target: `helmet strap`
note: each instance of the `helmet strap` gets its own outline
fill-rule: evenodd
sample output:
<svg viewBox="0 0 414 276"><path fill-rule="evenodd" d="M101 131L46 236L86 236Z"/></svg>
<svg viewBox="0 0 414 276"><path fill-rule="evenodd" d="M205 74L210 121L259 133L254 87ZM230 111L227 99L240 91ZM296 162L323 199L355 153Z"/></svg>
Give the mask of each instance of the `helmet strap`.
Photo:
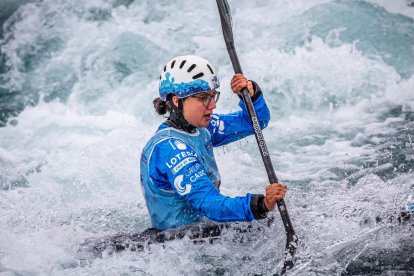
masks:
<svg viewBox="0 0 414 276"><path fill-rule="evenodd" d="M183 102L184 100L180 98L178 100L178 108L181 112L182 114L183 108Z"/></svg>
<svg viewBox="0 0 414 276"><path fill-rule="evenodd" d="M183 108L183 99L179 99L178 102L178 107L174 105L174 104L171 99L166 102L170 110L170 113L168 118L166 122L169 125L175 128L185 131L189 133L194 133L196 128L192 125L187 122L184 117L182 112Z"/></svg>

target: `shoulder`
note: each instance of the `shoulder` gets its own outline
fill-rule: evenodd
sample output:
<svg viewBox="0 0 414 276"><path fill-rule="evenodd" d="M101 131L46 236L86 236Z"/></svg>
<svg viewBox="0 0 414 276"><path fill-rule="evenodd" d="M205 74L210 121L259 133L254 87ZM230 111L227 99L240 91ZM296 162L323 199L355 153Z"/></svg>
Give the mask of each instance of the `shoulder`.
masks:
<svg viewBox="0 0 414 276"><path fill-rule="evenodd" d="M175 138L171 138L164 140L157 144L154 149L154 153L151 159L151 162L153 166L155 165L159 170L164 172L168 172L174 175L180 171L186 166L191 164L200 162L198 154L194 151L190 145L179 139Z"/></svg>
<svg viewBox="0 0 414 276"><path fill-rule="evenodd" d="M157 143L157 147L161 148L166 151L172 151L174 152L179 151L186 150L191 147L186 143L186 142L179 138L173 137L169 137L162 139Z"/></svg>
<svg viewBox="0 0 414 276"><path fill-rule="evenodd" d="M154 152L158 158L165 160L170 159L175 163L175 159L179 160L194 156L198 157L196 153L189 144L178 138L170 137L161 140L156 144L154 146Z"/></svg>

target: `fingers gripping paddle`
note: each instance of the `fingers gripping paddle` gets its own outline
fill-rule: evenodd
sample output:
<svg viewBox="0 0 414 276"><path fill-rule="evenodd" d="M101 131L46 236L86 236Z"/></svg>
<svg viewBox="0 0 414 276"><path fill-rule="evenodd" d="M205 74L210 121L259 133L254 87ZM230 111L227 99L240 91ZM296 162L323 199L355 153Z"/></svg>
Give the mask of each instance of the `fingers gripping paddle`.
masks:
<svg viewBox="0 0 414 276"><path fill-rule="evenodd" d="M273 167L257 116L247 88L242 89L242 97L248 111L255 134L255 135L260 151L268 175L269 183L279 183ZM225 43L233 66L235 73L242 73L242 71L235 48L234 43L230 10L229 6L226 0L216 0L218 6ZM277 203L285 229L287 237L287 242L285 252L284 254L285 258L282 274L294 266L293 259L297 246L298 237L296 235L291 223L284 200L283 199L277 202Z"/></svg>

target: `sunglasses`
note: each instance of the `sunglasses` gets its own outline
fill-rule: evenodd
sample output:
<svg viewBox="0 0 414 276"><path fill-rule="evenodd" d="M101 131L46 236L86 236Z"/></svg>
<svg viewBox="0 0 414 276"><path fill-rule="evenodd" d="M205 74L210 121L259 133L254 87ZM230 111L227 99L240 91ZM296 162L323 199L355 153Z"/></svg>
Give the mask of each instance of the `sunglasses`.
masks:
<svg viewBox="0 0 414 276"><path fill-rule="evenodd" d="M214 98L214 102L217 103L219 99L220 95L220 93L219 91L215 91L214 94L211 94L195 95L190 96L193 97L197 99L201 102L202 102L205 107L209 106L209 105Z"/></svg>

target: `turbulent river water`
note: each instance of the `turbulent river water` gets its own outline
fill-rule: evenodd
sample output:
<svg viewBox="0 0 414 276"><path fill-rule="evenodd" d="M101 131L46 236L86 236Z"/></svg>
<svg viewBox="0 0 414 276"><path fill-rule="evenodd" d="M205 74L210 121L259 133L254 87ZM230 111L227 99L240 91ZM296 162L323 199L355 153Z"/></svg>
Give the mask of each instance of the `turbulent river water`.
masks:
<svg viewBox="0 0 414 276"><path fill-rule="evenodd" d="M237 110L238 98L229 91L232 68L224 44L215 1L76 0L8 1L0 2L0 213L0 275L270 275L279 273L282 266L285 235L278 213L273 224L249 243L236 243L231 239L238 234L229 230L227 239L212 243L194 244L188 239L150 246L141 252L127 251L94 257L84 253L81 245L87 239L98 239L108 235L139 232L149 227L150 223L139 183L139 156L144 145L164 119L156 115L151 101L157 95L159 71L167 60L177 55L196 54L207 58L218 69L222 95L216 111L222 113ZM405 209L410 195L414 195L414 12L409 1L359 0L231 1L236 46L245 75L261 84L272 115L269 127L263 131L279 179L290 186L286 201L293 225L300 238L296 264L290 275L414 275L414 240L412 223L397 219L400 212ZM254 136L215 150L222 178L222 193L232 196L263 192L267 179Z"/></svg>

